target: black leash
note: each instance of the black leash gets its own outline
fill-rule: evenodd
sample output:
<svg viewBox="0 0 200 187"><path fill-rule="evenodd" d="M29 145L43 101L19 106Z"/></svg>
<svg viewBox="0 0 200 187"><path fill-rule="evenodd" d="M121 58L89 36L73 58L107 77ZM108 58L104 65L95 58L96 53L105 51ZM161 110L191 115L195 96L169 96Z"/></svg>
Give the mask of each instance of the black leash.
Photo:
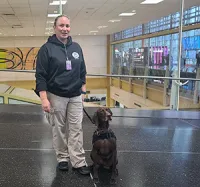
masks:
<svg viewBox="0 0 200 187"><path fill-rule="evenodd" d="M83 106L83 110L91 122L94 124L93 120L91 118L87 112L86 111L84 107Z"/></svg>

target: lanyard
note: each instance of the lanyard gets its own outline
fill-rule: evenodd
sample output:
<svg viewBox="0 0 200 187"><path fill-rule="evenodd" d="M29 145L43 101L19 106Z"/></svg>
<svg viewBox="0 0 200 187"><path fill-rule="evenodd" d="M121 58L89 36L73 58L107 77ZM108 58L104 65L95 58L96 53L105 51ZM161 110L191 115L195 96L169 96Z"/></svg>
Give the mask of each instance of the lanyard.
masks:
<svg viewBox="0 0 200 187"><path fill-rule="evenodd" d="M66 57L66 58L68 62L68 58L66 46L64 45Z"/></svg>

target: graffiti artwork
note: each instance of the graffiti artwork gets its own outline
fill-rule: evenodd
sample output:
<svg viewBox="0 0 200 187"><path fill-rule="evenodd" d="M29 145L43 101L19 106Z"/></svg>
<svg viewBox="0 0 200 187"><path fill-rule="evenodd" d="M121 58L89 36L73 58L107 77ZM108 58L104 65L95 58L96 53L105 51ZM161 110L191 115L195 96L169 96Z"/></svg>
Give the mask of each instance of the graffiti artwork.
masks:
<svg viewBox="0 0 200 187"><path fill-rule="evenodd" d="M33 48L35 47L29 48L20 48L16 47L18 48L8 48L4 49L0 48L0 69L13 69L30 70L34 70L37 57L37 55L39 48Z"/></svg>

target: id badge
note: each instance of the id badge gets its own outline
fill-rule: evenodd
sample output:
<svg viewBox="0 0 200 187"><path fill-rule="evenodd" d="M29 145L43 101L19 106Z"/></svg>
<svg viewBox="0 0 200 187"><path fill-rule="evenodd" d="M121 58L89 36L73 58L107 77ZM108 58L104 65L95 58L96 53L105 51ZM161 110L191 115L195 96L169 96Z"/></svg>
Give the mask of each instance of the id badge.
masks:
<svg viewBox="0 0 200 187"><path fill-rule="evenodd" d="M70 60L66 60L66 70L71 70L72 68L71 61Z"/></svg>

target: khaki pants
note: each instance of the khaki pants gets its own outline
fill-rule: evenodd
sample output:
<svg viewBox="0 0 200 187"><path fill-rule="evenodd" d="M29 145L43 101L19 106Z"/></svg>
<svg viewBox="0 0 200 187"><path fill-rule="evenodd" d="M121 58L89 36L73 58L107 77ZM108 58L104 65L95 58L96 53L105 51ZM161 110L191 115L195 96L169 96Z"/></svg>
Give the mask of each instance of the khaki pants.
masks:
<svg viewBox="0 0 200 187"><path fill-rule="evenodd" d="M82 98L81 96L70 98L66 98L57 96L53 94L47 92L48 99L51 105L51 112L46 114L48 122L52 125L53 141L53 146L56 152L57 160L58 162L65 161L70 161L73 168L81 167L86 165L85 158L85 152L83 148L83 132L82 128L83 108Z"/></svg>

